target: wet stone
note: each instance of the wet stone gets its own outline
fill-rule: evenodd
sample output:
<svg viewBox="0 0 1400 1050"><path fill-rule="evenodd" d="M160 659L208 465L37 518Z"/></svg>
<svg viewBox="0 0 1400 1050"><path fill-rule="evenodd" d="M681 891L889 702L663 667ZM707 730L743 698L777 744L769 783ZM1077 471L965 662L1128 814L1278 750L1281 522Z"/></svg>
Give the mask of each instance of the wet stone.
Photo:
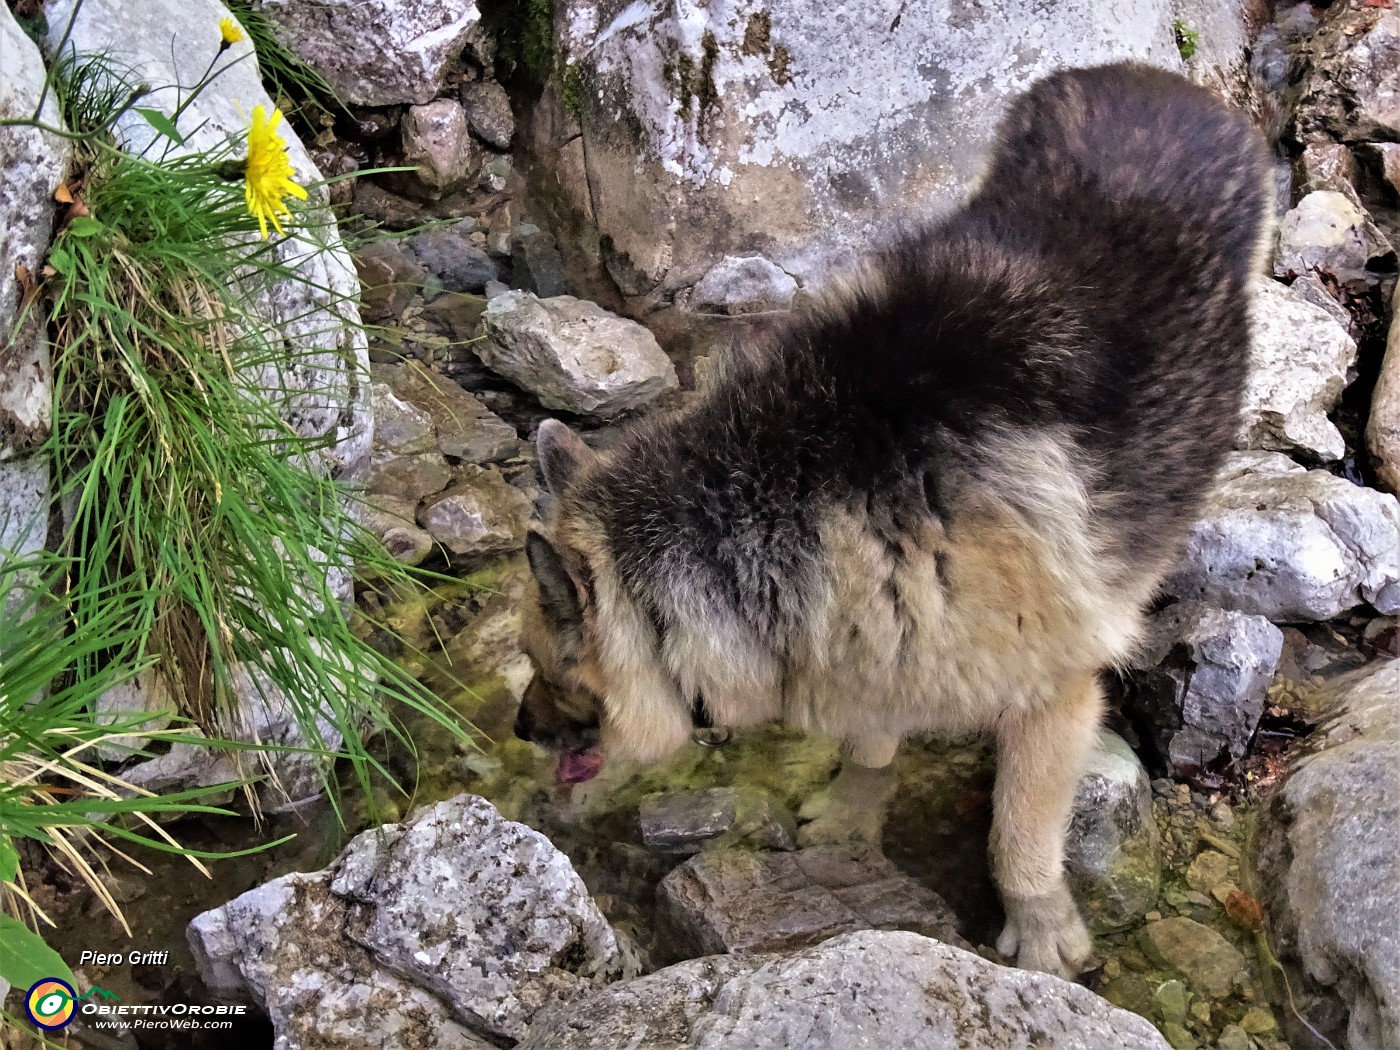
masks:
<svg viewBox="0 0 1400 1050"><path fill-rule="evenodd" d="M1198 993L1214 999L1222 999L1230 994L1236 977L1245 968L1245 960L1241 953L1217 931L1190 918L1178 916L1151 923L1142 930L1139 943L1153 962L1177 973Z"/></svg>
<svg viewBox="0 0 1400 1050"><path fill-rule="evenodd" d="M1154 1011L1157 1017L1164 1022L1174 1022L1181 1023L1186 1020L1188 1009L1188 995L1185 984L1181 981L1173 979L1162 983L1153 994Z"/></svg>
<svg viewBox="0 0 1400 1050"><path fill-rule="evenodd" d="M421 265L440 280L443 289L450 292L481 292L488 282L496 280L501 276L501 267L486 251L472 243L470 230L464 231L454 228L428 230L408 238L408 248Z"/></svg>
<svg viewBox="0 0 1400 1050"><path fill-rule="evenodd" d="M1160 834L1152 816L1150 783L1145 769L1123 739L1104 730L1090 758L1089 764L1077 787L1071 823L1066 842L1066 870L1072 890L1090 927L1099 933L1123 927L1144 913L1156 901L1160 871Z"/></svg>
<svg viewBox="0 0 1400 1050"><path fill-rule="evenodd" d="M677 792L654 796L643 801L640 810L640 823L643 840L648 847L658 852L684 855L698 852L701 848L722 838L728 841L741 839L754 845L772 849L793 849L796 843L793 817L765 792L735 788L714 788L704 790Z"/></svg>
<svg viewBox="0 0 1400 1050"><path fill-rule="evenodd" d="M864 929L908 930L962 946L952 911L940 897L896 869L874 849L824 845L795 852L755 853L739 849L707 851L686 862L665 878L658 889L658 912L682 958L727 952L758 952L797 949L845 932Z"/></svg>

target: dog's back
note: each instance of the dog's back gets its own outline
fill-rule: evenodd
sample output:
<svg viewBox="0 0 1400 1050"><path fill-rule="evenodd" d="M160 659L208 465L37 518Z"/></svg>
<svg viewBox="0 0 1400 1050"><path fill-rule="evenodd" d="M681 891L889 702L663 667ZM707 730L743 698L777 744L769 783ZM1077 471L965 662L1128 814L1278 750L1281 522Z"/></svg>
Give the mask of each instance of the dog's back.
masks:
<svg viewBox="0 0 1400 1050"><path fill-rule="evenodd" d="M874 259L845 289L762 347L733 354L726 370L695 411L640 428L585 488L600 509L622 574L647 601L659 577L685 581L775 643L801 623L825 566L818 533L824 506L858 501L894 545L904 524L929 513L956 529L958 487L978 476L1013 501L1056 500L1036 483L1037 453L1019 456L1015 446L1052 444L1093 506L1089 521L1104 554L1154 581L1196 510L1235 433L1248 349L1247 286L1266 223L1267 156L1259 136L1206 92L1171 74L1130 64L1055 74L1012 105L983 186L965 208L940 225L907 237Z"/></svg>

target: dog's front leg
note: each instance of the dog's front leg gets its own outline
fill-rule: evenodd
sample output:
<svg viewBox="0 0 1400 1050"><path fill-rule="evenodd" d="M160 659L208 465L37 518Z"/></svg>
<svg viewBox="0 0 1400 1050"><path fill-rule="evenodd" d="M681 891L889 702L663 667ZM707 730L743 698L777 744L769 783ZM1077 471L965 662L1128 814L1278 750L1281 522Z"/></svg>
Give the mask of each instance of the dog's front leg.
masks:
<svg viewBox="0 0 1400 1050"><path fill-rule="evenodd" d="M873 735L845 741L842 750L842 765L836 777L824 790L808 799L799 812L799 842L801 846L857 841L880 845L886 808L896 786L892 763L900 741L894 736Z"/></svg>
<svg viewBox="0 0 1400 1050"><path fill-rule="evenodd" d="M991 847L994 874L1006 912L1006 925L997 943L997 950L1025 968L1071 977L1080 972L1091 954L1092 942L1067 886L1063 869L1064 839L1071 814L1074 792L1098 728L1103 700L1095 675L1091 673L1076 678L1052 703L1032 711L1004 715L997 729L998 756Z"/></svg>

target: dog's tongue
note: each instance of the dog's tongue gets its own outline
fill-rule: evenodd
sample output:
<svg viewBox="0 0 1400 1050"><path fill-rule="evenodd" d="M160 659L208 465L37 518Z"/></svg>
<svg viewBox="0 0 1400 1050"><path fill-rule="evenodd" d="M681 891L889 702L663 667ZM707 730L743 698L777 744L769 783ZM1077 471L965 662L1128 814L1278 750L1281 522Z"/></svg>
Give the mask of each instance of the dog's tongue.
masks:
<svg viewBox="0 0 1400 1050"><path fill-rule="evenodd" d="M603 754L597 749L582 751L572 751L564 752L559 755L557 767L557 777L560 783L573 785L587 781L599 774L603 764Z"/></svg>

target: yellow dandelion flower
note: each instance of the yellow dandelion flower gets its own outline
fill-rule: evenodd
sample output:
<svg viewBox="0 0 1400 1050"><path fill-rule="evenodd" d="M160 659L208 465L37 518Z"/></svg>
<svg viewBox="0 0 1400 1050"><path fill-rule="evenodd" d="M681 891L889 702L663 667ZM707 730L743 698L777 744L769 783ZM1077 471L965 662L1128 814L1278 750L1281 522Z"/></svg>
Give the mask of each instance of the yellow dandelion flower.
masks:
<svg viewBox="0 0 1400 1050"><path fill-rule="evenodd" d="M259 220L262 239L267 239L269 219L279 235L284 232L278 216L290 216L291 212L284 199L289 196L307 200L308 192L293 180L294 171L288 155L286 142L276 129L282 118L280 110L274 108L269 118L264 105L254 107L247 142L247 158L245 170L245 191L248 211Z"/></svg>
<svg viewBox="0 0 1400 1050"><path fill-rule="evenodd" d="M244 39L244 33L239 23L233 17L225 17L218 22L222 41L221 50L241 41Z"/></svg>

